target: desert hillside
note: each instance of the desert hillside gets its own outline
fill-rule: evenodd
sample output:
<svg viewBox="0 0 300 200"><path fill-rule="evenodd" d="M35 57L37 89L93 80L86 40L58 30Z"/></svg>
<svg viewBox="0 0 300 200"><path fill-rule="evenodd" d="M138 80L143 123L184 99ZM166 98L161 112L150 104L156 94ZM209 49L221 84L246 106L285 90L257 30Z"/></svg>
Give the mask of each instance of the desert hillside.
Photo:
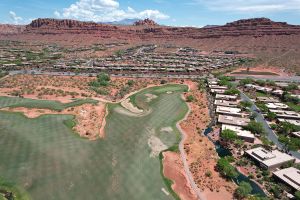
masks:
<svg viewBox="0 0 300 200"><path fill-rule="evenodd" d="M0 40L6 40L36 41L68 45L77 45L81 46L104 42L126 42L130 46L142 44L162 44L166 46L187 46L195 48L199 50L211 52L214 51L235 51L255 55L258 64L263 64L282 67L287 70L300 72L300 26L290 25L284 22L274 22L266 18L256 18L252 19L240 20L221 26L210 26L206 28L178 27L160 26L153 21L148 19L137 22L132 26L121 26L104 24L100 24L92 22L84 22L73 20L39 19L33 21L28 25L23 27L19 26L18 27L5 25L0 25Z"/></svg>

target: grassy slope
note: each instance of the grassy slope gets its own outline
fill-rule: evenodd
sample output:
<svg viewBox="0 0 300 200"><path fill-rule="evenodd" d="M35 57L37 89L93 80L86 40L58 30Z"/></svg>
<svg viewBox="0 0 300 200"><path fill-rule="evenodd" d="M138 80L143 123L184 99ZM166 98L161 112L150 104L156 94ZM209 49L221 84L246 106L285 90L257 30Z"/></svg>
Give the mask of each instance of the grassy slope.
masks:
<svg viewBox="0 0 300 200"><path fill-rule="evenodd" d="M173 199L172 195L166 196L160 189L166 186L160 172L160 157L150 158L151 150L148 145L148 139L152 135L160 138L167 146L171 147L178 143L179 133L175 126L176 122L187 112L187 106L180 98L180 93L187 88L183 86L165 86L161 88L156 88L145 91L160 95L148 105L153 109L151 114L140 118L124 116L114 110L120 105L109 105L110 114L108 114L105 140L98 140L93 142L75 137L70 128L73 124L69 122L74 117L66 115L45 115L35 119L29 119L20 114L0 112L0 160L5 161L0 163L0 176L17 184L25 189L35 199L104 199L125 199L138 200L143 199L148 200ZM162 133L160 128L172 126L174 130L173 134ZM17 104L9 103L0 98L0 107ZM140 99L144 98L143 91L135 96ZM170 90L178 91L171 94L165 94ZM68 128L64 121L68 121Z"/></svg>
<svg viewBox="0 0 300 200"><path fill-rule="evenodd" d="M49 109L53 110L60 111L69 107L79 106L83 104L90 103L97 103L98 101L90 99L81 99L75 100L72 102L63 104L63 103L57 101L39 100L28 99L15 97L0 97L0 108L9 107L23 107L32 108Z"/></svg>

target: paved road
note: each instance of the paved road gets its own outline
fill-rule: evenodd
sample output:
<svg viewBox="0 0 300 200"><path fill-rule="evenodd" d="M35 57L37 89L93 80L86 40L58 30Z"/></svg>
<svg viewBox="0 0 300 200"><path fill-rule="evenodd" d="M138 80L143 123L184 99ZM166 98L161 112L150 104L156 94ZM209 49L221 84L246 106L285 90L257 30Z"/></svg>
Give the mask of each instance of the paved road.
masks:
<svg viewBox="0 0 300 200"><path fill-rule="evenodd" d="M264 118L264 117L261 113L256 111L257 110L258 110L257 106L255 105L249 97L242 92L241 93L241 98L243 101L247 101L252 103L252 104L251 108L250 108L253 113L256 113L256 117L255 120L262 123L265 130L267 134L267 138L275 144L279 149L283 149L283 145L278 141L278 137L277 136L269 126ZM300 153L298 152L292 151L288 152L295 157L299 159L300 159Z"/></svg>
<svg viewBox="0 0 300 200"><path fill-rule="evenodd" d="M233 76L238 80L242 79L251 78L257 80L270 80L280 82L295 82L300 83L300 76L283 77L281 76L252 76L242 75L238 75L240 76Z"/></svg>

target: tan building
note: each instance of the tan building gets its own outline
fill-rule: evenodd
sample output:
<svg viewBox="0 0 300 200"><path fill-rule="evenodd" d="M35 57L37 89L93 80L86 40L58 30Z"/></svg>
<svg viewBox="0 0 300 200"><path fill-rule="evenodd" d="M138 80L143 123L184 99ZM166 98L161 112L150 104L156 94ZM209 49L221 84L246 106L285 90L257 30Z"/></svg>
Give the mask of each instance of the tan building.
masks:
<svg viewBox="0 0 300 200"><path fill-rule="evenodd" d="M257 148L251 149L247 151L246 150L246 154L258 162L262 168L267 169L272 171L278 168L279 168L284 164L290 162L295 162L295 158L285 153L283 153L277 150L271 151L269 151L261 147L259 147Z"/></svg>
<svg viewBox="0 0 300 200"><path fill-rule="evenodd" d="M299 191L300 189L300 170L297 169L293 167L288 168L284 169L274 172L273 171L273 175L294 189L294 190Z"/></svg>
<svg viewBox="0 0 300 200"><path fill-rule="evenodd" d="M250 131L244 130L243 131L242 127L230 125L227 125L223 124L222 127L222 131L227 130L231 130L235 132L236 132L237 136L241 139L245 141L250 143L254 143L255 139L254 133L253 135Z"/></svg>
<svg viewBox="0 0 300 200"><path fill-rule="evenodd" d="M237 117L226 115L219 115L218 118L218 122L222 124L234 125L239 126L247 126L250 121L250 119L246 118Z"/></svg>

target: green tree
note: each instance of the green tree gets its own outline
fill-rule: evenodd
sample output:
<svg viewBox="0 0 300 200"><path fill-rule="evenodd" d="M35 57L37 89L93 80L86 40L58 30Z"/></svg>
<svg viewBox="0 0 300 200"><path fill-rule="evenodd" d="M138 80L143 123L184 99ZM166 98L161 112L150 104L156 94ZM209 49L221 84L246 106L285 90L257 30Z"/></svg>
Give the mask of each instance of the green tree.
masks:
<svg viewBox="0 0 300 200"><path fill-rule="evenodd" d="M251 121L246 127L245 125L245 129L250 131L254 134L262 135L265 134L264 128L262 123L254 121Z"/></svg>
<svg viewBox="0 0 300 200"><path fill-rule="evenodd" d="M237 133L235 131L228 129L222 131L220 136L222 136L220 137L226 141L233 141L237 139Z"/></svg>
<svg viewBox="0 0 300 200"><path fill-rule="evenodd" d="M266 118L270 120L271 121L276 119L277 115L276 114L272 112L268 112Z"/></svg>
<svg viewBox="0 0 300 200"><path fill-rule="evenodd" d="M186 100L187 102L191 102L194 101L194 96L192 95L188 95L190 96L187 96Z"/></svg>
<svg viewBox="0 0 300 200"><path fill-rule="evenodd" d="M254 80L250 78L248 78L240 80L239 85L243 86L248 84L252 84L254 81Z"/></svg>
<svg viewBox="0 0 300 200"><path fill-rule="evenodd" d="M296 191L298 192L295 192L295 196L296 200L300 200L300 191Z"/></svg>
<svg viewBox="0 0 300 200"><path fill-rule="evenodd" d="M246 197L251 193L252 189L251 185L247 182L242 181L239 186L236 190L235 192L236 196L240 199L242 199Z"/></svg>
<svg viewBox="0 0 300 200"><path fill-rule="evenodd" d="M128 80L127 84L130 86L132 86L134 83L134 81L132 80Z"/></svg>
<svg viewBox="0 0 300 200"><path fill-rule="evenodd" d="M98 82L106 81L106 82L110 81L110 76L107 74L103 72L99 74L98 73L97 78Z"/></svg>
<svg viewBox="0 0 300 200"><path fill-rule="evenodd" d="M231 88L231 89L226 90L224 94L229 95L239 95L240 93L240 91L239 90L235 88Z"/></svg>
<svg viewBox="0 0 300 200"><path fill-rule="evenodd" d="M241 101L240 104L241 107L244 108L250 108L252 105L252 103L248 101Z"/></svg>
<svg viewBox="0 0 300 200"><path fill-rule="evenodd" d="M238 176L238 172L236 170L229 162L226 158L220 158L217 163L217 167L221 175L222 175L227 178L236 178Z"/></svg>

